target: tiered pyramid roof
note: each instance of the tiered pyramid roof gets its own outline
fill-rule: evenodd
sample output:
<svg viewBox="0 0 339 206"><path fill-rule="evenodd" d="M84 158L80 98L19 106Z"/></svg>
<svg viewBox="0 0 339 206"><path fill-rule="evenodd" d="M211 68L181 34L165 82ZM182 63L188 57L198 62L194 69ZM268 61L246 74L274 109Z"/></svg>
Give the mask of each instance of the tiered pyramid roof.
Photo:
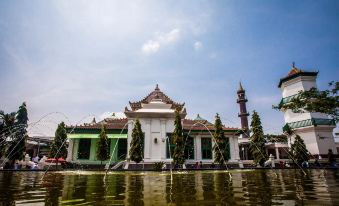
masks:
<svg viewBox="0 0 339 206"><path fill-rule="evenodd" d="M280 88L282 84L283 83L290 80L300 76L317 76L318 72L314 72L306 71L300 69L295 66L294 62L293 61L292 68L289 72L288 75L283 78L280 79L278 86Z"/></svg>
<svg viewBox="0 0 339 206"><path fill-rule="evenodd" d="M142 104L148 104L152 101L160 101L167 104L172 104L171 110L172 109L177 109L182 110L185 104L185 103L182 104L175 102L159 89L158 84L157 84L155 89L151 93L141 100L136 102L129 102L132 111L135 111L142 108ZM124 109L128 111L127 107Z"/></svg>

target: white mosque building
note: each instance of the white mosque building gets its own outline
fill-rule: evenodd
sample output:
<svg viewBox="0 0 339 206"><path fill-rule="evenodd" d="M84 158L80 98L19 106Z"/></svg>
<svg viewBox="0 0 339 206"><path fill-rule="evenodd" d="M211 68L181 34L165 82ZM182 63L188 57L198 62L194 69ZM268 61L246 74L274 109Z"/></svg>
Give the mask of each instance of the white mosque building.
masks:
<svg viewBox="0 0 339 206"><path fill-rule="evenodd" d="M140 119L142 130L144 133L143 147L144 163L164 162L171 163L171 155L175 146L173 142L172 135L174 128L175 110L179 109L182 120L182 124L185 138L185 158L187 164L192 164L200 161L206 164L210 164L214 161L213 152L214 138L213 140L214 125L210 122L197 115L196 119L186 119L187 114L185 104L175 102L159 89L158 84L153 91L140 101L133 102L129 102L129 107L126 107L124 112L125 118L119 118L112 116L101 121L75 126L67 126L69 144L67 161L79 164L100 164L100 161L96 159L97 142L102 125L105 125L106 130L109 140L109 149L113 163L128 159L130 154L128 154L134 122L136 118ZM333 130L336 126L334 121L325 114L305 112L303 113L294 113L290 110L280 110L284 113L285 125L287 125L304 140L307 148L310 153L315 156L319 155L325 157L330 149L337 155L337 151L333 135ZM239 117L241 121L241 128L232 128L223 126L224 134L229 140L229 147L230 151L229 162L238 164L240 160L248 160L252 158L248 149L250 131L248 120L249 113L247 112L246 105L247 100L244 88L240 84L237 93L238 98L237 101L240 107ZM287 104L297 95L299 91L305 91L316 86L316 79L319 72L312 72L300 70L293 65L291 70L286 77L281 78L278 86L282 92L282 98L280 105ZM294 141L294 134L288 140L288 144L282 142L266 143L267 154L273 154L276 160L284 159L288 159L288 151L290 146Z"/></svg>
<svg viewBox="0 0 339 206"><path fill-rule="evenodd" d="M173 152L175 146L171 137L174 130L175 109L179 109L182 120L185 140L185 155L186 163L193 164L196 162L208 163L212 163L214 160L213 148L214 142L212 135L214 131L214 125L198 115L195 119L186 119L187 112L183 104L175 102L159 89L158 84L155 89L151 93L141 100L136 102L129 102L129 107L126 107L124 113L127 118L107 118L97 124L94 120L92 123L78 126L68 126L67 130L68 132L69 144L67 161L79 164L100 164L96 157L97 142L102 124L104 124L107 132L110 143L110 152L113 162L124 160L129 158L129 148L132 137L131 136L134 125L134 121L138 118L141 124L142 130L145 134L143 143L144 153L144 163L165 162L171 162L171 152ZM223 126L224 134L229 140L230 157L228 157L229 162L238 162L240 158L239 153L238 138L241 132L239 128L232 128Z"/></svg>

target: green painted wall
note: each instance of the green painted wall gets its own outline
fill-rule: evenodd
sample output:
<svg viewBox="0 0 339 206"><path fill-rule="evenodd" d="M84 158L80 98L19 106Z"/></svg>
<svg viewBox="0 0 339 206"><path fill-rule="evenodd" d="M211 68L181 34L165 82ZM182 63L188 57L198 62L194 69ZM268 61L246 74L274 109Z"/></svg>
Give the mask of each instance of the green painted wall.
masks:
<svg viewBox="0 0 339 206"><path fill-rule="evenodd" d="M101 162L97 160L96 155L97 147L97 143L98 139L91 139L90 156L91 157L87 160L83 159L78 159L78 154L79 142L81 138L75 138L71 140L74 141L73 148L73 160L76 164L77 161L81 162L90 161L96 161ZM112 162L116 162L119 161L117 156L118 152L118 143L119 139L115 138L112 138L111 141L110 146L110 150L109 154L113 156L111 160ZM114 149L114 153L112 155L112 153ZM108 159L107 161L109 161Z"/></svg>

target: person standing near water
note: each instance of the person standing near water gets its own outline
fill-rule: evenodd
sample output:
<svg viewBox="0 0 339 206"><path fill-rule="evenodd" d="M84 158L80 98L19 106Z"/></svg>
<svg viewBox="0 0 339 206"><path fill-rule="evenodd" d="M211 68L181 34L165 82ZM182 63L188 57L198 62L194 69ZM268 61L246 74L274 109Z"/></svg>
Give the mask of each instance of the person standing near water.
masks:
<svg viewBox="0 0 339 206"><path fill-rule="evenodd" d="M335 156L333 153L332 149L329 149L328 152L328 161L330 165L331 166L336 167L337 166Z"/></svg>
<svg viewBox="0 0 339 206"><path fill-rule="evenodd" d="M195 167L195 169L200 169L200 166L198 162L196 162Z"/></svg>

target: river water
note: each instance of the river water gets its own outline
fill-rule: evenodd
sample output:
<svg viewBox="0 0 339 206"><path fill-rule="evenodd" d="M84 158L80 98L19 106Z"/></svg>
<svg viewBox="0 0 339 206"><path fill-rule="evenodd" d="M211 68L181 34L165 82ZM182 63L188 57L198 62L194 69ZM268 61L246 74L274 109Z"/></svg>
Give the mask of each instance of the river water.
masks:
<svg viewBox="0 0 339 206"><path fill-rule="evenodd" d="M104 180L104 172L74 171L48 172L42 180L43 172L0 172L0 205L77 205L339 205L339 170L307 170L305 175L301 170L288 169L284 170L231 170L232 181L226 171L203 171L173 172L173 176L168 172L110 172Z"/></svg>

